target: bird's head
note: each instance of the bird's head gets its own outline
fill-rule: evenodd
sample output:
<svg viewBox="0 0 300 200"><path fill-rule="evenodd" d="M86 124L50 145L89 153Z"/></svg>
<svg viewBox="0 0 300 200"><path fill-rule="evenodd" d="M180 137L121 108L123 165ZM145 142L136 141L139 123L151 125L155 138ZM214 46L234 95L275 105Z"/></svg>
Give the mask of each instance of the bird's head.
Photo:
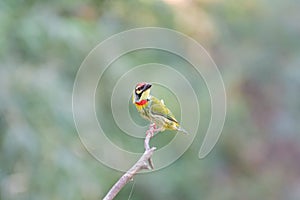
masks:
<svg viewBox="0 0 300 200"><path fill-rule="evenodd" d="M147 103L147 102L150 98L150 89L152 85L150 83L142 82L137 84L133 92L133 96L132 99L134 104L139 104L143 105L143 104Z"/></svg>

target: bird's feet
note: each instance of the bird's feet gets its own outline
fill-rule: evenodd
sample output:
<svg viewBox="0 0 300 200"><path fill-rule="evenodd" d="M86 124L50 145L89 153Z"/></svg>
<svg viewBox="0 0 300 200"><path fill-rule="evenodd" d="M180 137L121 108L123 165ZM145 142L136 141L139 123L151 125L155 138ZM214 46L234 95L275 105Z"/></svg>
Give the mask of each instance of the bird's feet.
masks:
<svg viewBox="0 0 300 200"><path fill-rule="evenodd" d="M146 135L150 135L150 137L153 137L156 129L156 124L155 123L151 123L149 127L149 130L146 131Z"/></svg>
<svg viewBox="0 0 300 200"><path fill-rule="evenodd" d="M150 130L156 130L156 128L157 128L155 123L151 123L149 127Z"/></svg>
<svg viewBox="0 0 300 200"><path fill-rule="evenodd" d="M159 132L163 130L163 128L159 127L161 128L157 128L156 124L155 123L151 123L149 127L149 131L148 129L146 133L147 135L150 134L151 134L151 137L153 137L155 133Z"/></svg>

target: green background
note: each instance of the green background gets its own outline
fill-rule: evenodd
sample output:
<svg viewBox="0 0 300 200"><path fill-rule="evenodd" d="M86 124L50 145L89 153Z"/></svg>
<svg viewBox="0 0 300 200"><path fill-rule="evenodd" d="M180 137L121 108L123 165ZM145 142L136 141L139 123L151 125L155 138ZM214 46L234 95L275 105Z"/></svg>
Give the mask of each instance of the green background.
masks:
<svg viewBox="0 0 300 200"><path fill-rule="evenodd" d="M25 200L62 199L101 199L113 184L123 174L101 164L88 153L80 141L75 128L72 113L72 89L77 71L84 58L99 43L114 34L136 27L155 26L170 28L186 34L201 43L210 54L218 66L224 80L227 94L227 118L221 137L212 152L205 159L199 160L198 153L210 115L209 104L209 97L204 84L196 90L201 101L200 105L202 121L199 132L193 143L183 156L170 166L161 170L137 176L131 199L171 199L204 199L208 200L259 199L282 199L295 200L300 199L300 114L300 38L300 3L296 0L281 1L277 0L202 0L194 1L172 0L159 1L153 0L133 1L59 0L50 1L36 0L1 0L0 5L0 179L0 199L6 200L15 199ZM149 51L148 54L131 54L123 61L128 66L155 60L173 60L166 55ZM164 98L173 109L176 116L180 114L177 101L172 102L173 93L157 90L157 95ZM128 139L121 143L128 150L143 151L142 140ZM109 120L105 125L115 133L108 137L118 144L123 138L122 132ZM153 144L159 147L163 146L173 138L172 133L159 136L153 139ZM133 182L125 186L116 199L128 199ZM103 81L116 81L110 79L110 73L116 77L122 75L120 69L111 67ZM110 104L99 106L98 116L110 112ZM129 107L132 117L140 124L147 124L136 115L135 110ZM103 94L106 100L110 98L111 89L108 83ZM184 66L182 73L189 73L189 67ZM197 81L190 75L191 85Z"/></svg>

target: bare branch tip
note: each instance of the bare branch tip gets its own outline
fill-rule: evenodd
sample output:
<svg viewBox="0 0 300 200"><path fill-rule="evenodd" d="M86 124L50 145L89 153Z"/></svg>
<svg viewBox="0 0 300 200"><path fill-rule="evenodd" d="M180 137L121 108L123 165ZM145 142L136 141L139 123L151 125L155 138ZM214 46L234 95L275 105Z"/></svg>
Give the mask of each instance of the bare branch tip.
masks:
<svg viewBox="0 0 300 200"><path fill-rule="evenodd" d="M118 193L126 184L127 182L132 181L134 176L140 171L143 169L152 170L154 169L153 161L152 160L152 156L153 152L158 148L154 147L150 147L149 142L150 144L150 140L153 136L153 131L150 126L150 130L146 131L146 136L144 141L144 145L145 151L141 158L119 179L106 195L103 200L112 200Z"/></svg>

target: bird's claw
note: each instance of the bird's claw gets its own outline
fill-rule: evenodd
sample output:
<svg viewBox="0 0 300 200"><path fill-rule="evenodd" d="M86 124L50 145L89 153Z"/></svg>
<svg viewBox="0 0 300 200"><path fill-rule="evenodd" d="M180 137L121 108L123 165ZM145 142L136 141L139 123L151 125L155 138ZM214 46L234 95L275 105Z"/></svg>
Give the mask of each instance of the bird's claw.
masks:
<svg viewBox="0 0 300 200"><path fill-rule="evenodd" d="M151 123L149 127L149 130L146 131L146 135L150 135L150 137L153 137L156 130L156 124L155 123Z"/></svg>
<svg viewBox="0 0 300 200"><path fill-rule="evenodd" d="M155 123L151 123L149 129L154 129L155 131L156 127L156 124Z"/></svg>
<svg viewBox="0 0 300 200"><path fill-rule="evenodd" d="M151 137L153 137L155 133L157 133L163 130L160 126L158 129L155 123L151 123L149 127L149 130L146 131L146 135L151 134Z"/></svg>

